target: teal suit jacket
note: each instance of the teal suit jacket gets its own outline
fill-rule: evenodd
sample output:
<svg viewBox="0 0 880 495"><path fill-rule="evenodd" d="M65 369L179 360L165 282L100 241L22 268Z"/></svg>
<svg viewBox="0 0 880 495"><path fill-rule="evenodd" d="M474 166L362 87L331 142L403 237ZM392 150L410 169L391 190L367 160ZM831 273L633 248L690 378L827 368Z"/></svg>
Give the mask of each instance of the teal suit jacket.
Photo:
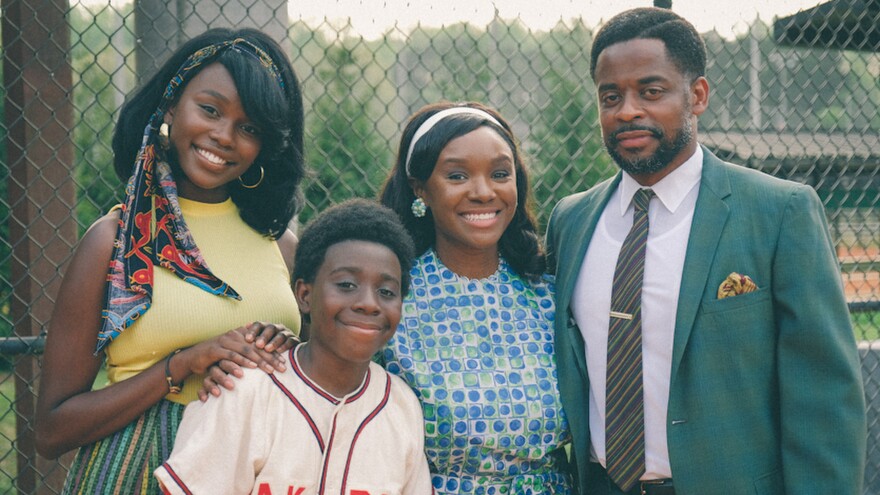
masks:
<svg viewBox="0 0 880 495"><path fill-rule="evenodd" d="M827 227L823 206L812 188L724 162L705 149L703 172L685 259L675 324L667 423L669 456L676 493L684 495L731 494L861 494L865 457L866 430L865 407L860 367L837 261ZM564 198L553 211L548 227L547 242L550 264L556 267L556 346L560 391L573 436L573 453L582 494L592 493L587 468L590 457L588 388L584 341L569 311L572 294L587 247L600 216L620 180L620 174L586 191ZM720 284L732 271L752 277L759 290L719 300L716 293Z"/></svg>

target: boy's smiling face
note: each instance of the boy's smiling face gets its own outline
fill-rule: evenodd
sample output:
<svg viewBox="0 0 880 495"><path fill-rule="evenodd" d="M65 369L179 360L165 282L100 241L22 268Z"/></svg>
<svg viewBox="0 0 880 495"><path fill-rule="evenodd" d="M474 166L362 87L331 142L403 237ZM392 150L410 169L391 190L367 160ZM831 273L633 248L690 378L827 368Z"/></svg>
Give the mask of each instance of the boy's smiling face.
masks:
<svg viewBox="0 0 880 495"><path fill-rule="evenodd" d="M400 262L394 252L384 245L366 241L350 240L332 245L327 251L313 282L308 283L300 279L296 281L295 292L301 311L310 315L310 330L309 343L327 359L335 359L339 363L368 364L374 354L386 344L395 331L400 320L402 299Z"/></svg>

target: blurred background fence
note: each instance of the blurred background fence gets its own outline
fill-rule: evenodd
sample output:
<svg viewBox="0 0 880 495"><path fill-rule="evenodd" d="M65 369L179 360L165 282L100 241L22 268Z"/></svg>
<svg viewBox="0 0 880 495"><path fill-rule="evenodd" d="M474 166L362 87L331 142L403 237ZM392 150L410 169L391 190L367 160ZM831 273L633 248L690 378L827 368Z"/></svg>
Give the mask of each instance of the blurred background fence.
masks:
<svg viewBox="0 0 880 495"><path fill-rule="evenodd" d="M312 174L304 185L306 205L298 219L303 222L322 209L349 196L374 196L393 160L405 117L424 104L440 100L478 100L496 107L512 123L529 160L542 226L555 202L564 195L587 188L616 171L602 147L593 86L588 70L591 36L603 18L625 8L652 2L619 2L606 14L595 13L610 7L595 0L553 2L516 11L499 0L487 17L471 2L412 2L329 0L309 2L318 14L298 13L303 6L281 0L141 0L130 4L119 1L2 0L2 120L0 131L0 339L0 409L0 493L57 493L70 459L46 461L33 452L33 408L39 380L42 340L62 273L80 234L100 215L120 200L121 184L112 171L110 141L117 112L126 95L183 40L211 26L252 26L262 28L284 43L301 80L306 102L307 161ZM880 172L880 0L835 0L819 5L804 4L771 13L749 10L745 0L730 13L718 12L712 27L694 21L704 34L709 51L710 109L700 120L700 140L722 158L813 186L825 202L862 356L869 410L869 454L865 494L880 494ZM671 7L691 19L685 0ZM330 11L353 14L347 21L321 13ZM409 12L419 22L406 22L393 16Z"/></svg>

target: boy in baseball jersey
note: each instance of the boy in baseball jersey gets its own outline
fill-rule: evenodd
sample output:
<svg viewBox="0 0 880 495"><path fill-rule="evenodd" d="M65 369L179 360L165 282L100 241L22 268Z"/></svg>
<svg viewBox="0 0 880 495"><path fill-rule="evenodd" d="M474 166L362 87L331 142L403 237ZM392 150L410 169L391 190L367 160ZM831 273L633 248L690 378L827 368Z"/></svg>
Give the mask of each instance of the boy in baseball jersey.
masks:
<svg viewBox="0 0 880 495"><path fill-rule="evenodd" d="M309 332L309 340L288 352L289 368L283 373L267 374L257 369L247 369L235 388L205 402L194 402L186 408L170 459L154 472L166 493L172 494L345 495L429 495L432 491L424 447L424 428L420 404L410 388L370 360L385 344L398 326L403 295L407 292L414 247L393 211L367 200L353 200L325 210L304 231L295 256L294 291Z"/></svg>

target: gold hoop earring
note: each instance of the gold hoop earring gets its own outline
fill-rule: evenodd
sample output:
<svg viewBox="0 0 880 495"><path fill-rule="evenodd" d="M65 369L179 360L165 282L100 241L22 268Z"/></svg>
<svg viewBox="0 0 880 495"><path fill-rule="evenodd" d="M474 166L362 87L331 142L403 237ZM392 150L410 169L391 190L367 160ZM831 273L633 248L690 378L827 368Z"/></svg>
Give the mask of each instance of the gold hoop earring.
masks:
<svg viewBox="0 0 880 495"><path fill-rule="evenodd" d="M247 189L254 189L260 186L264 178L264 170L262 166L260 166L260 175L259 180L255 183L251 185L246 184L242 181L241 176L238 177L239 183L240 181L241 186Z"/></svg>
<svg viewBox="0 0 880 495"><path fill-rule="evenodd" d="M160 147L164 150L168 150L170 147L170 125L164 122L160 126L158 132L158 140Z"/></svg>

